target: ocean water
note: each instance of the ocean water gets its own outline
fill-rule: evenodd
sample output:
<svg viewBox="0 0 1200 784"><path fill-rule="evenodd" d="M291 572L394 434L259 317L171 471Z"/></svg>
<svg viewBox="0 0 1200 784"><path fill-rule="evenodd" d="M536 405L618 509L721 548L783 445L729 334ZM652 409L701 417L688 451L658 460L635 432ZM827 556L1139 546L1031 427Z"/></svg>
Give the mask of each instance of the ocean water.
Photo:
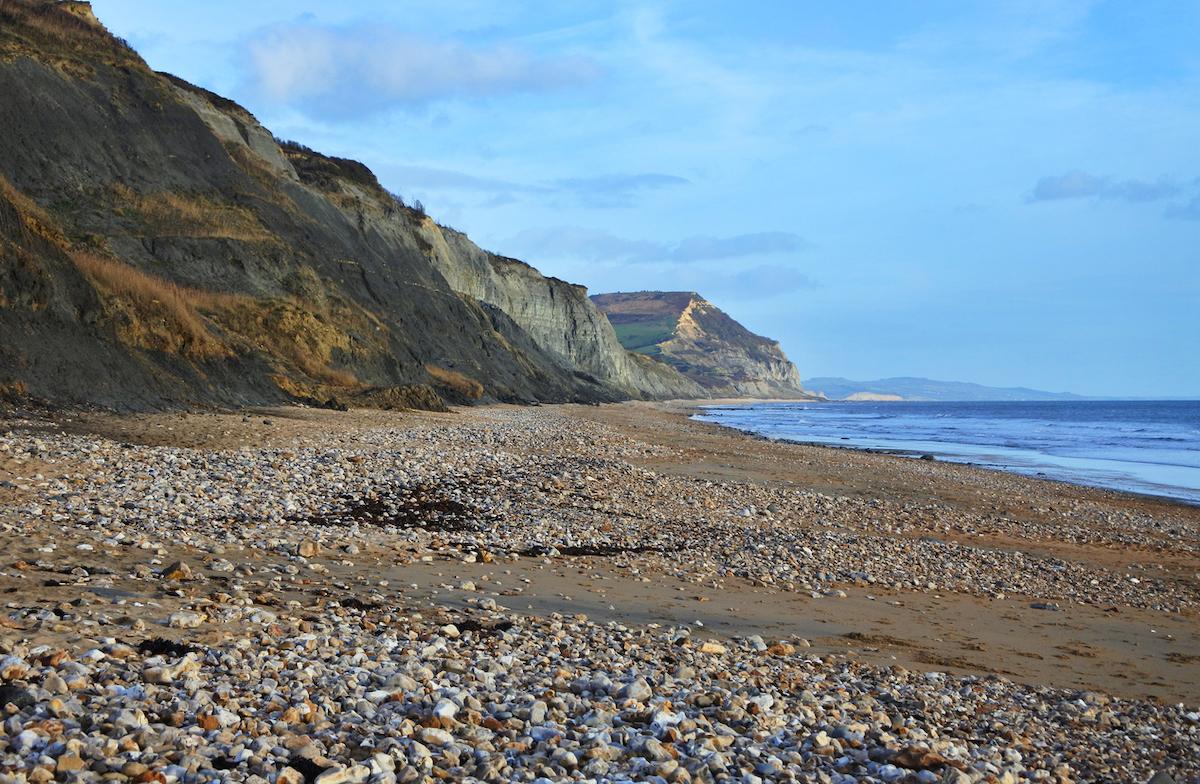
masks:
<svg viewBox="0 0 1200 784"><path fill-rule="evenodd" d="M893 451L910 456L931 455L943 459L1080 484L1168 497L1200 505L1200 401L1056 401L1052 402L1003 402L771 403L706 407L696 418L774 438L801 442Z"/></svg>

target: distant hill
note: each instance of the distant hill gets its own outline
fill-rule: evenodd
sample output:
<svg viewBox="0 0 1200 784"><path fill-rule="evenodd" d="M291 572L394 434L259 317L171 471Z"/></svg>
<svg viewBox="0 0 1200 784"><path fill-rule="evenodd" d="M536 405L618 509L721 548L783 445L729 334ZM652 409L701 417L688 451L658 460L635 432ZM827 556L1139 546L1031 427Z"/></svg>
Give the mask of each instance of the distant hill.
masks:
<svg viewBox="0 0 1200 784"><path fill-rule="evenodd" d="M1082 400L1086 397L1069 393L1058 393L1020 387L997 388L966 382L944 381L913 377L899 377L868 381L855 381L837 377L816 377L804 380L804 388L815 393L821 393L833 400L851 399L866 400L899 399L917 401L955 401Z"/></svg>
<svg viewBox="0 0 1200 784"><path fill-rule="evenodd" d="M776 341L753 334L710 302L694 292L643 292L596 294L590 298L610 320L620 342L626 349L662 361L696 383L710 395L718 397L806 398L799 375Z"/></svg>

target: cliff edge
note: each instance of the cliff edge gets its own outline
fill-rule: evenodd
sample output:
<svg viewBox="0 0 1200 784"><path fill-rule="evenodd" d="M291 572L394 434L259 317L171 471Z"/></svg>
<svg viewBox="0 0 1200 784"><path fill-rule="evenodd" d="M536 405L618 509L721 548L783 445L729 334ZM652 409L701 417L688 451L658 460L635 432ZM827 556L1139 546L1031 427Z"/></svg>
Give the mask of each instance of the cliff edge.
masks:
<svg viewBox="0 0 1200 784"><path fill-rule="evenodd" d="M812 396L804 390L797 370L784 354L777 342L752 333L713 304L694 292L631 292L593 295L592 300L607 315L623 345L628 349L665 362L701 386L710 397L807 398Z"/></svg>
<svg viewBox="0 0 1200 784"><path fill-rule="evenodd" d="M669 366L627 354L582 289L484 251L387 192L365 165L277 139L240 105L169 74L154 72L130 47L105 29L86 2L0 1L0 233L0 393L60 403L140 408L188 404L243 405L301 400L427 406L475 400L592 402L639 397L696 396L704 392Z"/></svg>

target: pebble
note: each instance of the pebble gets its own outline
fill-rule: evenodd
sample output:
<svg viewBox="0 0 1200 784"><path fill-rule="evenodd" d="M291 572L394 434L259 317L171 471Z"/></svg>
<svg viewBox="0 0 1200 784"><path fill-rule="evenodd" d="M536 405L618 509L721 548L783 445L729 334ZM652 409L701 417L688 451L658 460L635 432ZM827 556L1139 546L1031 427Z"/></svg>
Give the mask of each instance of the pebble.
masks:
<svg viewBox="0 0 1200 784"><path fill-rule="evenodd" d="M151 587L137 603L115 594L57 608L8 594L0 632L0 761L0 784L61 780L185 784L224 780L260 784L385 784L432 781L850 781L989 782L1146 781L1170 759L1177 781L1200 777L1200 713L1194 707L1021 684L1003 677L918 672L809 653L807 641L699 637L699 628L598 623L577 615L513 613L479 591L506 597L494 583L445 577L471 596L413 606L399 590L347 583L339 561L364 552L448 563L448 574L468 557L500 565L513 556L553 568L592 551L646 580L655 568L709 583L735 576L798 595L839 596L857 586L1029 596L1064 608L1075 602L1184 609L1198 606L1195 585L1146 573L1119 575L1098 566L914 535L919 520L932 515L954 530L1040 536L1036 523L972 519L892 501L827 496L797 487L713 482L653 473L640 462L664 449L544 408L475 411L452 425L387 426L293 444L220 450L141 446L54 431L0 433L0 455L80 467L72 476L48 478L26 505L0 513L6 531L42 531L45 552L23 554L25 568L0 564L5 573L79 582L78 597L114 578L75 560L123 551L140 555L131 580ZM1131 518L1089 521L1086 507L1062 524L1068 540L1118 543L1151 537L1182 552L1195 552L1195 531L1180 523ZM60 624L73 641L69 657L29 642L29 635ZM177 639L138 648L133 622L139 615ZM125 624L101 624L88 612L101 609ZM329 554L317 571L303 560Z"/></svg>

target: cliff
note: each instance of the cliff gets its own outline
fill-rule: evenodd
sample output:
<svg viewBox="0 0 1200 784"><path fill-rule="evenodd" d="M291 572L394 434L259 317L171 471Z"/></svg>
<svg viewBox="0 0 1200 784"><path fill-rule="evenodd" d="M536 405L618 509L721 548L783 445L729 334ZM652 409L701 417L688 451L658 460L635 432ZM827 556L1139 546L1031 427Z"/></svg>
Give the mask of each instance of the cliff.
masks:
<svg viewBox="0 0 1200 784"><path fill-rule="evenodd" d="M803 389L797 369L785 356L777 342L754 334L705 299L692 292L636 292L594 295L591 299L608 317L625 347L667 363L698 384L712 397L811 398Z"/></svg>
<svg viewBox="0 0 1200 784"><path fill-rule="evenodd" d="M611 324L588 297L586 288L543 275L525 262L483 251L463 234L426 219L421 225L421 235L431 246L430 257L454 290L505 312L530 335L537 344L570 365L604 380L632 396L647 396L657 398L694 398L707 396L704 389L666 364L627 351L621 344Z"/></svg>
<svg viewBox="0 0 1200 784"><path fill-rule="evenodd" d="M0 389L56 402L141 407L187 403L244 404L318 399L437 405L437 395L448 400L587 401L700 395L704 391L667 365L627 353L582 288L542 276L529 266L490 254L388 195L365 165L276 140L249 112L227 99L150 68L124 43L107 32L84 3L0 0L0 247Z"/></svg>

